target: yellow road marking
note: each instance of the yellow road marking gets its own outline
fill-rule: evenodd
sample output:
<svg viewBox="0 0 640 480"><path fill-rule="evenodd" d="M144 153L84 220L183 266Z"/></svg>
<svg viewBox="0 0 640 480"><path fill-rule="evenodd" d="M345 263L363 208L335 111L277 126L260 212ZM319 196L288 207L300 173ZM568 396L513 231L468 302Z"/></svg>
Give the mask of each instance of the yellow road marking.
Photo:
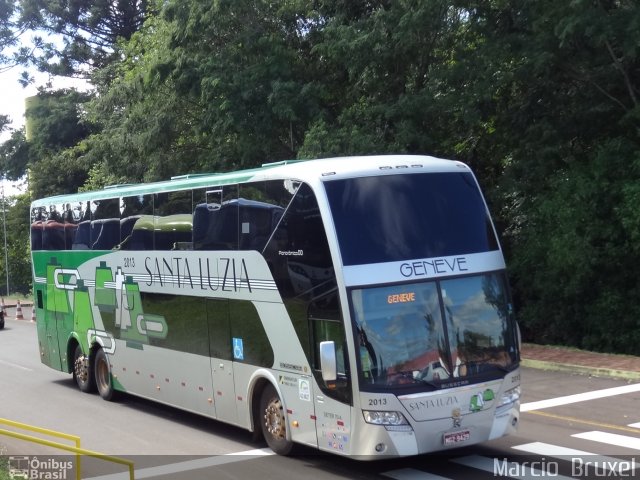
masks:
<svg viewBox="0 0 640 480"><path fill-rule="evenodd" d="M631 427L612 424L582 419L574 417L559 415L542 411L532 410L533 411L524 412L522 413L537 415L558 420L583 424L609 429L633 433L637 434L640 433L640 429Z"/></svg>

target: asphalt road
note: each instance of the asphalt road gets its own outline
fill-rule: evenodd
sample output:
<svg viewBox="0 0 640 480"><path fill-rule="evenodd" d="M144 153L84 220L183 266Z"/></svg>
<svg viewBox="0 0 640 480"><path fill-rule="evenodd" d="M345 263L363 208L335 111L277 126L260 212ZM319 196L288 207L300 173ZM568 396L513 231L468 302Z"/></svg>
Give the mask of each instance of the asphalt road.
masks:
<svg viewBox="0 0 640 480"><path fill-rule="evenodd" d="M358 462L301 448L295 456L287 458L274 455L262 444L253 442L250 433L218 422L126 395L117 402L104 402L99 396L79 393L70 376L50 369L39 362L35 324L27 320L18 321L9 319L0 334L0 417L80 437L83 448L129 459L135 463L135 478L192 479L270 479L287 478L319 480L385 478L408 480L527 478L543 476L557 478L616 478L639 475L640 471L626 470L637 457L640 470L640 386L626 381L528 369L522 369L523 391L520 427L517 435L441 454L425 455L406 459L372 462ZM63 471L71 457L59 455L51 448L0 435L0 451L18 467L31 463L42 471ZM83 478L129 478L122 466L87 457L83 462ZM67 478L74 478L73 470L63 472ZM24 308L25 318L30 319L30 308Z"/></svg>

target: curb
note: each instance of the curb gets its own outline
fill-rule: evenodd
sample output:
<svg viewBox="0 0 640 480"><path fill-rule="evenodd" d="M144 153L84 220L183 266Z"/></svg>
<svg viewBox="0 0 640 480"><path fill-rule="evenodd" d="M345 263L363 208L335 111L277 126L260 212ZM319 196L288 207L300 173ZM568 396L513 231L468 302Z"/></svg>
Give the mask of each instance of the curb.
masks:
<svg viewBox="0 0 640 480"><path fill-rule="evenodd" d="M17 303L5 303L5 307L8 308L15 308L17 307ZM33 302L21 302L21 306L24 307L29 307L33 306Z"/></svg>
<svg viewBox="0 0 640 480"><path fill-rule="evenodd" d="M524 367L552 371L557 371L599 377L604 377L622 379L636 381L640 381L640 372L597 367L592 367L581 365L577 365L530 359L521 359L520 365Z"/></svg>

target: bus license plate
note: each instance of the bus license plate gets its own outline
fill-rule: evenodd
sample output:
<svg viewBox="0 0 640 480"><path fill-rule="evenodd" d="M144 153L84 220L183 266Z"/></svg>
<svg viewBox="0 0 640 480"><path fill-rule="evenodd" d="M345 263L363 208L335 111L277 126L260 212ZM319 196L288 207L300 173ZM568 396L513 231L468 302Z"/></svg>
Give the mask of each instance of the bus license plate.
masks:
<svg viewBox="0 0 640 480"><path fill-rule="evenodd" d="M470 439L470 430L464 430L462 431L453 432L444 434L443 439L444 445L450 445L466 441Z"/></svg>

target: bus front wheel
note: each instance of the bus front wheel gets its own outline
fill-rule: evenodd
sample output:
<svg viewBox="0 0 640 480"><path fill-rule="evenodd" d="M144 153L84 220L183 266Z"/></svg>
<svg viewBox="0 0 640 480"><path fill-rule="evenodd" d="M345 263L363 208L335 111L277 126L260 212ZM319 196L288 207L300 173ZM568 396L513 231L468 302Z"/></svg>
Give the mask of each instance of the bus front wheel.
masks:
<svg viewBox="0 0 640 480"><path fill-rule="evenodd" d="M115 392L113 387L113 383L109 361L106 354L102 349L97 349L94 362L94 368L95 380L98 392L102 398L108 401L113 400Z"/></svg>
<svg viewBox="0 0 640 480"><path fill-rule="evenodd" d="M293 442L287 439L287 421L282 402L278 394L272 385L268 385L262 392L260 404L261 424L262 433L268 445L276 454L283 455L287 455L292 452Z"/></svg>

